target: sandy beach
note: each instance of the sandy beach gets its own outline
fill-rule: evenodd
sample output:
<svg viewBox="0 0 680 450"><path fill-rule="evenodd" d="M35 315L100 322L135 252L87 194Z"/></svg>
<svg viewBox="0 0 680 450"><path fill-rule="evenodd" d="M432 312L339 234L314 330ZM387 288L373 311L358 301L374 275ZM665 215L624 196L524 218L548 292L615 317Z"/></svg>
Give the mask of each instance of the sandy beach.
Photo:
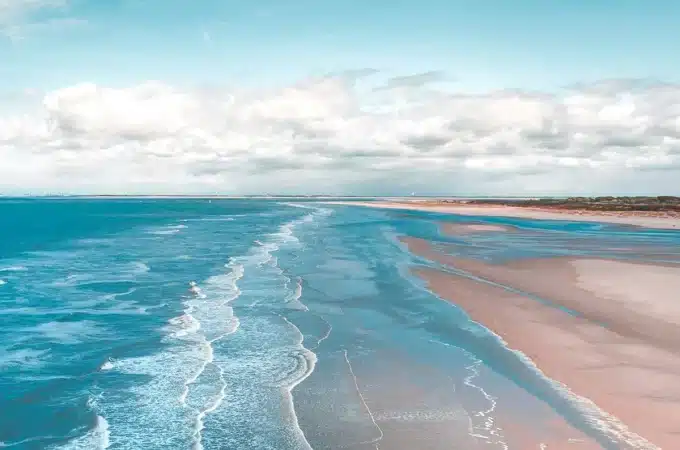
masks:
<svg viewBox="0 0 680 450"><path fill-rule="evenodd" d="M358 202L328 202L334 204L359 206L389 209L423 211L448 214L455 214L469 216L487 216L508 217L543 220L561 220L608 223L660 229L680 229L680 218L671 216L665 217L642 212L601 212L595 213L590 211L547 209L531 207L518 207L499 205L435 204L417 201L390 201Z"/></svg>
<svg viewBox="0 0 680 450"><path fill-rule="evenodd" d="M411 252L499 285L427 268L418 268L413 271L426 281L430 289L463 309L472 318L497 334L513 349L518 350L531 359L546 376L566 385L574 395L591 400L597 407L590 412L605 421L611 435L620 434L630 448L675 448L680 437L675 418L680 407L680 307L677 303L677 294L680 290L680 267L594 259L560 258L521 261L502 265L460 259L434 251L426 240L404 238ZM505 289L502 285L540 297L545 302Z"/></svg>

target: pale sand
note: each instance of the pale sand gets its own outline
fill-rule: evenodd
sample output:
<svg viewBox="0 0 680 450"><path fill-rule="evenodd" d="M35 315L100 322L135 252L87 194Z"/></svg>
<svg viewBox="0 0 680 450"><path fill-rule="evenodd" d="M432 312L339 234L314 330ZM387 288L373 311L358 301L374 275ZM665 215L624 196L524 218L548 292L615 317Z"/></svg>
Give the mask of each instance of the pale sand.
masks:
<svg viewBox="0 0 680 450"><path fill-rule="evenodd" d="M578 287L600 298L605 298L617 304L622 309L626 309L640 315L649 317L665 323L671 323L677 327L680 323L680 267L653 266L621 261L607 261L584 259L576 259L569 262L576 271ZM675 330L675 349L680 351L680 327Z"/></svg>
<svg viewBox="0 0 680 450"><path fill-rule="evenodd" d="M630 428L629 440L635 440L636 434L664 449L677 448L680 441L680 361L680 331L676 306L680 268L595 260L558 259L520 262L502 266L452 258L432 250L426 241L405 239L412 252L467 271L474 275L528 292L584 314L578 317L530 298L487 283L431 269L419 269L415 272L425 279L433 291L464 309L472 319L486 326L506 341L509 347L523 352L549 377L564 384L577 395L591 400L602 410L614 416ZM629 448L655 448L642 442ZM600 326L597 322L605 322L607 327Z"/></svg>
<svg viewBox="0 0 680 450"><path fill-rule="evenodd" d="M512 227L492 224L476 223L456 223L444 222L440 224L440 228L444 234L454 235L458 235L476 233L499 232L513 232L517 230Z"/></svg>
<svg viewBox="0 0 680 450"><path fill-rule="evenodd" d="M680 218L674 217L649 217L641 214L624 212L596 213L587 211L565 210L548 210L530 207L518 207L499 205L471 205L461 204L437 205L425 204L421 202L358 202L345 201L343 202L326 202L330 204L371 207L385 209L395 209L434 212L439 213L478 216L487 216L510 217L543 220L556 220L607 223L635 226L649 228L680 230Z"/></svg>
<svg viewBox="0 0 680 450"><path fill-rule="evenodd" d="M438 252L431 252L429 242L418 239L406 239L410 249L419 254L426 253L429 258L489 280L535 295L577 312L594 322L605 323L608 328L625 336L645 339L660 347L680 352L680 317L677 306L680 296L680 265L662 265L604 260L558 258L538 260L521 260L502 265L488 264L474 260L457 258ZM669 310L675 315L669 317Z"/></svg>

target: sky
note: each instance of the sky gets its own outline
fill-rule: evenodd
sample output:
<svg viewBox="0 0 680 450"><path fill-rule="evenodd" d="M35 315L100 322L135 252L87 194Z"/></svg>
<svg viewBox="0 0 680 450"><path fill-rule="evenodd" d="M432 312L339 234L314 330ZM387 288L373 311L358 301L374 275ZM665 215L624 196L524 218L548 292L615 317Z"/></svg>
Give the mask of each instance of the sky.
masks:
<svg viewBox="0 0 680 450"><path fill-rule="evenodd" d="M501 195L680 194L680 59L674 57L680 37L680 2L660 0L287 0L0 0L0 194L90 193L95 194L313 194L372 195Z"/></svg>

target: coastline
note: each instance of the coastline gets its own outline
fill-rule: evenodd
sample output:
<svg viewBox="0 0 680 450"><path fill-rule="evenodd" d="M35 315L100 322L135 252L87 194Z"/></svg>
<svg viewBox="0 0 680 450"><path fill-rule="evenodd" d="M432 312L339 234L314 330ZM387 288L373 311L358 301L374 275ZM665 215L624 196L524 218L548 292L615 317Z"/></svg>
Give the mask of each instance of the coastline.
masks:
<svg viewBox="0 0 680 450"><path fill-rule="evenodd" d="M632 448L672 448L678 437L670 418L680 407L680 357L677 353L677 339L680 334L680 307L672 303L680 278L680 267L594 259L572 258L537 259L500 265L457 258L435 251L427 240L402 238L412 253L462 272L458 274L419 266L413 270L437 296L463 309L469 317L499 336L511 349L521 352L549 378L566 386L577 397L594 402L587 414ZM522 293L534 295L550 301L546 304Z"/></svg>
<svg viewBox="0 0 680 450"><path fill-rule="evenodd" d="M603 212L595 213L591 211L526 207L499 205L432 204L416 201L379 201L375 202L355 201L335 201L326 203L337 205L370 207L374 208L419 211L470 216L489 216L544 220L556 220L606 223L622 225L628 225L646 228L680 230L680 217L665 217L652 215L642 212Z"/></svg>

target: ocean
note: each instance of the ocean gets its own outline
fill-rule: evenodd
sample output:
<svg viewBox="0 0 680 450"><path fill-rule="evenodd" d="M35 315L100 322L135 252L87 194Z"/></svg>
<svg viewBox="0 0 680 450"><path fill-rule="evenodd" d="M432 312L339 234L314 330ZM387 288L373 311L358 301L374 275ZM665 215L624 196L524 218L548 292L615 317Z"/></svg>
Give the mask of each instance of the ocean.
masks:
<svg viewBox="0 0 680 450"><path fill-rule="evenodd" d="M519 364L499 340L453 305L438 298L409 273L412 264L433 265L408 253L398 237L405 234L444 241L431 215L322 204L306 200L158 199L8 199L0 200L0 314L0 447L16 449L282 449L398 448L394 443L420 432L425 439L445 439L458 449L482 441L486 448L508 448L495 414L518 415L529 421L558 415L593 436L598 432ZM486 259L558 254L566 248L543 245L539 240L508 236L502 250L481 238L465 248L473 255ZM551 225L566 238L634 240L640 236L618 226L618 234L603 233L601 224L562 223ZM546 227L545 222L493 219L498 222L537 228ZM644 239L666 240L664 232L650 232ZM573 252L588 253L586 244ZM523 413L513 411L519 401Z"/></svg>

